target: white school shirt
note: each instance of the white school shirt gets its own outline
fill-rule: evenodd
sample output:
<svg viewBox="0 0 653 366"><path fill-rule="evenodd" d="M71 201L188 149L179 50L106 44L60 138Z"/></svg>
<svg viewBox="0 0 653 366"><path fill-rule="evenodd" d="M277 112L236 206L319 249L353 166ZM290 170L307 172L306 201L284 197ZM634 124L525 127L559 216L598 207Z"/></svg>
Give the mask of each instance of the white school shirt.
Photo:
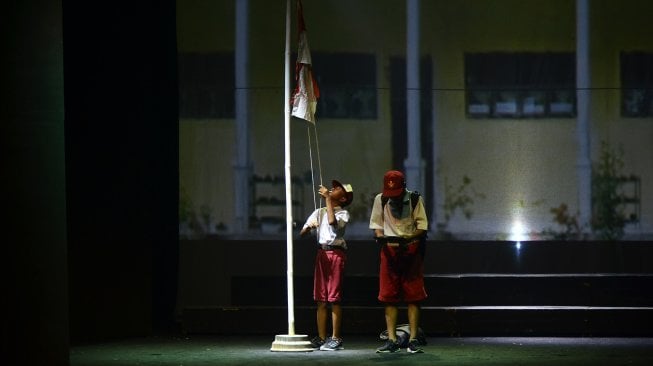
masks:
<svg viewBox="0 0 653 366"><path fill-rule="evenodd" d="M404 206L401 218L396 218L392 215L389 201L385 206L382 205L381 192L375 197L371 214L369 228L373 230L379 229L383 230L385 236L408 237L413 235L416 230L428 230L428 222L425 211L422 197L420 196L414 211L410 202L410 191L405 191L403 199Z"/></svg>
<svg viewBox="0 0 653 366"><path fill-rule="evenodd" d="M311 222L319 222L319 227L317 228L318 244L323 245L341 246L346 249L346 243L344 239L345 228L350 218L349 211L342 209L339 205L333 208L336 221L336 225L330 225L328 221L327 212L326 208L317 209L309 216L304 225L304 228L308 227Z"/></svg>

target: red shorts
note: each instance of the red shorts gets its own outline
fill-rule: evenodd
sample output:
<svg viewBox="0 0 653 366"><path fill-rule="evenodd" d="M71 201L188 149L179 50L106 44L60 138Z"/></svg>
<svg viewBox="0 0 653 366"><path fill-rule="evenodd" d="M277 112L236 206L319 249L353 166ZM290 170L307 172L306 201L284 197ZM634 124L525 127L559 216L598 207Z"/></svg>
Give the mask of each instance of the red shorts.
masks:
<svg viewBox="0 0 653 366"><path fill-rule="evenodd" d="M378 298L379 301L389 303L397 303L402 301L408 303L418 302L426 299L427 295L424 287L423 266L423 256L420 252L420 245L425 245L420 242L416 242L403 247L384 246L380 252L380 271L379 275L380 287Z"/></svg>
<svg viewBox="0 0 653 366"><path fill-rule="evenodd" d="M314 300L318 302L341 302L341 290L346 258L346 254L345 250L338 249L332 250L328 250L318 249L315 261L314 278Z"/></svg>

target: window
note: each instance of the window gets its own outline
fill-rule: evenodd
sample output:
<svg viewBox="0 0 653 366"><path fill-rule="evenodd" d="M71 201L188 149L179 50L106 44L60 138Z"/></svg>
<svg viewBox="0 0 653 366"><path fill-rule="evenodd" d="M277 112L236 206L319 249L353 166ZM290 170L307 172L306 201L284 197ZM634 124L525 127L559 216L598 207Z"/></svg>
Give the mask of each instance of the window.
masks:
<svg viewBox="0 0 653 366"><path fill-rule="evenodd" d="M377 115L376 59L372 54L347 54L343 53L327 54L313 53L312 58L313 71L320 89L320 95L316 114L318 118L341 118L364 119L375 119Z"/></svg>
<svg viewBox="0 0 653 366"><path fill-rule="evenodd" d="M235 95L234 54L224 54L212 53L208 54L190 53L180 53L179 58L179 109L181 118L234 118Z"/></svg>
<svg viewBox="0 0 653 366"><path fill-rule="evenodd" d="M653 54L649 53L631 52L631 53L621 53L620 67L622 92L621 111L623 117L653 117Z"/></svg>
<svg viewBox="0 0 653 366"><path fill-rule="evenodd" d="M470 117L481 118L507 118L570 117L575 116L575 55L571 53L510 53L497 52L493 53L474 53L465 55L466 114Z"/></svg>

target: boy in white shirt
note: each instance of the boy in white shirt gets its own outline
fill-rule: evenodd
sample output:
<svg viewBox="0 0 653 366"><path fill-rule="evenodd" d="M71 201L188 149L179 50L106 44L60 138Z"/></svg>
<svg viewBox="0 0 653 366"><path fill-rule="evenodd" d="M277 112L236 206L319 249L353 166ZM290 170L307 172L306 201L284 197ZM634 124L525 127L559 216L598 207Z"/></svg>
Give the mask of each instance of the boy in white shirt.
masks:
<svg viewBox="0 0 653 366"><path fill-rule="evenodd" d="M349 212L343 208L349 205L353 199L353 190L350 184L343 184L333 179L331 191L323 186L319 186L319 194L325 199L326 207L317 209L309 216L300 233L301 237L316 229L318 241L314 273L314 299L317 304L317 324L318 334L311 342L312 346L321 350L339 350L344 348L340 332L342 311L341 304L341 291L346 259L346 243L344 239L345 228L350 218ZM328 309L331 305L332 331L331 337L327 338Z"/></svg>

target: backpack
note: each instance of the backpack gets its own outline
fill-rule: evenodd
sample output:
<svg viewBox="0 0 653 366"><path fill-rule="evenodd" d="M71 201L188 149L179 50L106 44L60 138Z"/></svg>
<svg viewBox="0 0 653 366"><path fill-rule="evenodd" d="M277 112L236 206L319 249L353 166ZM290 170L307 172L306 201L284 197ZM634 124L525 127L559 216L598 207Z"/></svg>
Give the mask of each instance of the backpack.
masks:
<svg viewBox="0 0 653 366"><path fill-rule="evenodd" d="M410 328L408 324L401 324L396 327L397 344L398 343L400 348L406 348L410 339ZM422 329L418 327L418 333L416 338L420 345L426 345L427 343L426 337ZM388 333L386 329L379 334L380 339L384 341L388 339Z"/></svg>

